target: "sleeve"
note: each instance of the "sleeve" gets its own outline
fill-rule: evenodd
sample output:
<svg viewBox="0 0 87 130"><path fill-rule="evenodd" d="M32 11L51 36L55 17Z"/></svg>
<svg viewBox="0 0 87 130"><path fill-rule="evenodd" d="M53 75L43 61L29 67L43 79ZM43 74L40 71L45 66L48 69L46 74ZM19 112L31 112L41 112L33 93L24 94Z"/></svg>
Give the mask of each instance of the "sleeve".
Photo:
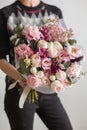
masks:
<svg viewBox="0 0 87 130"><path fill-rule="evenodd" d="M57 14L61 20L62 18L63 20L63 14L61 9L59 8L57 8Z"/></svg>
<svg viewBox="0 0 87 130"><path fill-rule="evenodd" d="M63 27L67 29L67 28L63 15L62 10L59 8L57 8L57 15L59 16L60 22L62 26Z"/></svg>
<svg viewBox="0 0 87 130"><path fill-rule="evenodd" d="M10 44L9 37L7 29L7 24L4 14L2 10L0 10L0 59L6 59L6 55L8 55L10 51Z"/></svg>

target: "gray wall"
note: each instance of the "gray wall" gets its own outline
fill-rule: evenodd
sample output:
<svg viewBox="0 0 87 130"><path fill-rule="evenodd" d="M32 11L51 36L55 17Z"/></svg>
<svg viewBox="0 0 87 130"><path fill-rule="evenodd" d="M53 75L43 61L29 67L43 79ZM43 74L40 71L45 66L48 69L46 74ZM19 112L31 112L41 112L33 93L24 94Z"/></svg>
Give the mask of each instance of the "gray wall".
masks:
<svg viewBox="0 0 87 130"><path fill-rule="evenodd" d="M74 128L74 130L87 130L87 100L86 102L87 96L87 77L82 77L80 81L71 88L61 92L59 95L66 110L69 116L71 121ZM79 45L86 49L87 47L87 35L86 37L87 31L86 32L87 28L87 0L57 0L51 1L53 0L49 0L46 2L56 5L62 9L65 21L68 27L72 27L73 28L76 35L75 37L77 38ZM6 115L4 111L4 107L3 102L4 100L5 84L4 80L5 74L0 71L0 130L10 130L10 128ZM39 116L35 115L34 130L47 130L47 128L45 126L38 117ZM4 0L6 1L0 0L0 8L13 2L15 0ZM84 70L87 70L87 62L85 62L84 66ZM43 0L45 1L47 0Z"/></svg>

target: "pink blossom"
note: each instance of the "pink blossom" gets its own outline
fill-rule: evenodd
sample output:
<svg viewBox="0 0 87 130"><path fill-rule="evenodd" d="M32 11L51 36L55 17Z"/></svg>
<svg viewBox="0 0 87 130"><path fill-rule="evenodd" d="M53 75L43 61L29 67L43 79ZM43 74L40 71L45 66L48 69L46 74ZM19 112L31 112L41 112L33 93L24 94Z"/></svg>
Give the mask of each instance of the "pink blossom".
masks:
<svg viewBox="0 0 87 130"><path fill-rule="evenodd" d="M37 49L37 53L41 58L45 58L49 56L48 55L47 49L43 48L38 47L40 48Z"/></svg>
<svg viewBox="0 0 87 130"><path fill-rule="evenodd" d="M39 31L38 27L34 26L28 26L30 27L25 26L23 30L22 34L26 36L25 37L29 40L39 40L41 35L40 31Z"/></svg>
<svg viewBox="0 0 87 130"><path fill-rule="evenodd" d="M70 67L67 68L66 73L68 77L73 78L78 78L80 74L81 69L80 65L76 62L74 63L72 63Z"/></svg>
<svg viewBox="0 0 87 130"><path fill-rule="evenodd" d="M60 50L59 50L58 54L60 63L61 62L65 62L70 61L71 57L72 56L68 53L66 53L68 52L64 49Z"/></svg>
<svg viewBox="0 0 87 130"><path fill-rule="evenodd" d="M68 36L66 32L59 35L59 42L63 42L62 43L67 41L68 40Z"/></svg>
<svg viewBox="0 0 87 130"><path fill-rule="evenodd" d="M14 50L17 55L18 55L20 61L21 60L25 58L27 57L25 56L30 57L33 53L31 49L28 45L24 44L21 44L17 46L17 48L16 46Z"/></svg>
<svg viewBox="0 0 87 130"><path fill-rule="evenodd" d="M42 62L41 65L42 63L42 67L45 71L46 70L50 69L51 65L51 59L49 58L45 58L41 60L43 61Z"/></svg>
<svg viewBox="0 0 87 130"><path fill-rule="evenodd" d="M63 83L64 88L67 88L71 86L71 85L70 81L66 78L62 83Z"/></svg>
<svg viewBox="0 0 87 130"><path fill-rule="evenodd" d="M48 26L50 30L50 34L52 38L52 41L60 41L60 35L61 37L64 31L65 33L65 29L59 24L52 23L54 24L49 24Z"/></svg>
<svg viewBox="0 0 87 130"><path fill-rule="evenodd" d="M33 88L33 89L37 87L41 84L40 80L37 76L33 75L29 75L27 78L27 83L29 86L29 87Z"/></svg>

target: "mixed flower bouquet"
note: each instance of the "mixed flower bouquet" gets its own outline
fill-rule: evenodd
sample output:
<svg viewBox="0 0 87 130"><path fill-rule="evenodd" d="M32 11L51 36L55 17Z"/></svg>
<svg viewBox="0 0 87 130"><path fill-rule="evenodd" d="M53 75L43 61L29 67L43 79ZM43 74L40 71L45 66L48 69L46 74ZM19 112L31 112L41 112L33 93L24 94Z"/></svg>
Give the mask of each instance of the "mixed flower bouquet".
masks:
<svg viewBox="0 0 87 130"><path fill-rule="evenodd" d="M14 34L11 36L10 40L11 42L14 46L14 51L16 56L16 60L18 65L17 68L20 73L24 76L25 76L27 83L27 93L25 97L25 99L30 92L33 94L33 100L36 92L30 90L34 90L38 87L49 86L53 91L58 92L70 86L78 80L80 76L81 71L81 67L80 63L83 58L83 56L81 48L77 46L77 44L76 40L71 37L74 35L72 29L67 29L63 28L58 18L54 18L56 19L50 20L50 19L43 25L39 27L33 26L29 26L23 25L21 24L16 26L14 30Z"/></svg>

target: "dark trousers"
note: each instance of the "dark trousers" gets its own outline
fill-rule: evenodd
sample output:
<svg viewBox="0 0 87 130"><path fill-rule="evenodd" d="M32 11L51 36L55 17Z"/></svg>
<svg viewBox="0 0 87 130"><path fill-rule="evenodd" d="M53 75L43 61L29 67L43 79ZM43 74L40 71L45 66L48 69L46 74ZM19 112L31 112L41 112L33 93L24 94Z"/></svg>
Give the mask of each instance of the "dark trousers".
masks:
<svg viewBox="0 0 87 130"><path fill-rule="evenodd" d="M29 104L29 102L27 101L25 102L24 107L23 109L20 109L18 105L20 96L18 91L17 88L14 88L14 89L7 91L5 95L5 102L4 100L5 107L5 111L9 120L10 126L11 126L11 130L33 130L33 123L35 112L38 114L41 119L45 124L49 130L72 130L72 125L71 127L70 121L67 115L59 98L56 93L50 94L46 94L38 93L39 97L38 102L36 99L34 103Z"/></svg>

